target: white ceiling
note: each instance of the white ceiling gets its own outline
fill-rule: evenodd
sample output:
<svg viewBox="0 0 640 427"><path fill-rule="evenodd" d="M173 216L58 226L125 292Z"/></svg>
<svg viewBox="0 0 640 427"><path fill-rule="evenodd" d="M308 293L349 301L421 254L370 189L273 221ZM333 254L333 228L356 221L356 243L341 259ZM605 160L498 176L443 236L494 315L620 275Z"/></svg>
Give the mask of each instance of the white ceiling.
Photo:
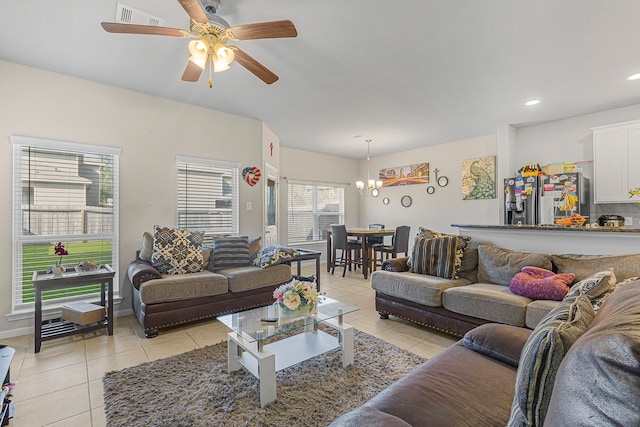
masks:
<svg viewBox="0 0 640 427"><path fill-rule="evenodd" d="M223 0L218 14L234 25L291 18L298 30L298 38L243 41L234 43L277 74L281 80L268 86L236 63L230 71L214 74L214 88L209 90L206 72L196 84L180 80L186 64L188 39L157 36L108 34L99 25L101 21L115 21L116 0L0 0L0 59L262 120L280 137L283 146L356 158L366 158L366 144L355 135L370 136L372 156L493 133L497 126L508 124L517 126L548 121L640 103L640 81L626 81L627 76L640 71L639 29L640 0L623 0ZM165 26L188 29L188 16L176 0L122 0L124 4L165 19ZM524 102L536 97L541 104L525 108Z"/></svg>

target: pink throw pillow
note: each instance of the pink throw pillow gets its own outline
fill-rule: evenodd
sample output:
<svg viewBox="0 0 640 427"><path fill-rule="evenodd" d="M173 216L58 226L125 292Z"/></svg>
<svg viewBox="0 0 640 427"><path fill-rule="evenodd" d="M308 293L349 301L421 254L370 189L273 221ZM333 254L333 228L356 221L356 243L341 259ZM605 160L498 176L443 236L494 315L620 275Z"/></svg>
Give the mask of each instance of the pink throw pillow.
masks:
<svg viewBox="0 0 640 427"><path fill-rule="evenodd" d="M536 267L523 267L520 273L518 273L511 279L509 289L515 294L527 297L536 300L540 299L561 301L568 292L570 284L575 280L575 275L571 273L556 274L548 270Z"/></svg>

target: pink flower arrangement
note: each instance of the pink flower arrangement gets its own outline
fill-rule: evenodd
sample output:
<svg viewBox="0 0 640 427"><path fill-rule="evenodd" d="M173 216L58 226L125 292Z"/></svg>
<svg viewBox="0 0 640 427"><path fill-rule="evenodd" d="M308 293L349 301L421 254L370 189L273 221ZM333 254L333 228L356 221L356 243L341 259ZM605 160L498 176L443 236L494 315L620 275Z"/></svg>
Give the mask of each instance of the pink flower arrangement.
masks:
<svg viewBox="0 0 640 427"><path fill-rule="evenodd" d="M295 279L290 282L283 285L274 290L273 296L277 303L284 305L288 310L296 310L302 306L317 304L318 298L318 293L315 284L310 282L303 282Z"/></svg>

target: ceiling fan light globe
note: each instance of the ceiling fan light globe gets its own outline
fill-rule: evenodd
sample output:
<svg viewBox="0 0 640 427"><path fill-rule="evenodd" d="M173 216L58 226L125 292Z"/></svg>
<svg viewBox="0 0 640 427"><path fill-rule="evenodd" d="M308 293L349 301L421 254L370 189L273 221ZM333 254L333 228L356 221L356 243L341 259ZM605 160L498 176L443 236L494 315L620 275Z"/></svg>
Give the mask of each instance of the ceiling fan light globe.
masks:
<svg viewBox="0 0 640 427"><path fill-rule="evenodd" d="M192 56L189 57L189 61L190 61L199 67L203 70L205 69L206 63L206 57L196 57L192 55Z"/></svg>
<svg viewBox="0 0 640 427"><path fill-rule="evenodd" d="M206 58L207 52L207 47L206 43L205 43L200 40L193 40L189 42L188 46L189 52L192 56L197 57L201 56L205 58Z"/></svg>
<svg viewBox="0 0 640 427"><path fill-rule="evenodd" d="M229 69L231 69L230 68L229 64L223 61L215 60L217 61L213 61L214 74L215 73L225 71Z"/></svg>

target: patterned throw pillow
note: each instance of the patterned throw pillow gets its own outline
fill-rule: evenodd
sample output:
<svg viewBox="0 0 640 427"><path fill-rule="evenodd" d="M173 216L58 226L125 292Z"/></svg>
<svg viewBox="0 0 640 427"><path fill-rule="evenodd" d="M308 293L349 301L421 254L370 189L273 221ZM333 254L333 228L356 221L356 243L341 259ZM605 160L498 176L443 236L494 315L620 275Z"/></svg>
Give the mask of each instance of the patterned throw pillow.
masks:
<svg viewBox="0 0 640 427"><path fill-rule="evenodd" d="M259 250L258 252L252 261L253 265L257 266L261 268L265 268L269 266L278 264L295 257L300 254L297 250L279 245L270 245Z"/></svg>
<svg viewBox="0 0 640 427"><path fill-rule="evenodd" d="M571 287L566 297L574 296L583 293L592 300L610 291L615 285L617 281L613 269L610 269L598 272L580 281Z"/></svg>
<svg viewBox="0 0 640 427"><path fill-rule="evenodd" d="M566 298L555 308L544 317L531 334L522 350L516 376L515 396L512 405L508 426L542 426L546 415L558 368L563 358L573 344L586 330L596 315L588 297L582 293Z"/></svg>
<svg viewBox="0 0 640 427"><path fill-rule="evenodd" d="M457 243L455 255L454 273L452 277L454 279L458 279L458 272L460 271L465 250L470 242L471 238L466 236L458 236L450 235L432 230L425 227L419 227L419 231L416 236L416 238L431 238L446 237L450 236L457 237ZM408 262L411 267L413 261L411 257Z"/></svg>
<svg viewBox="0 0 640 427"><path fill-rule="evenodd" d="M613 287L612 287L610 291L606 292L595 298L592 298L591 300L594 310L597 312L604 302L614 291L623 286L640 280L640 277L631 277L616 283Z"/></svg>
<svg viewBox="0 0 640 427"><path fill-rule="evenodd" d="M457 236L445 236L447 237L429 238L417 238L413 249L412 264L411 271L415 273L435 276L448 279L453 278L455 271Z"/></svg>
<svg viewBox="0 0 640 427"><path fill-rule="evenodd" d="M241 267L250 265L248 236L238 236L236 237L218 237L214 239L214 245L209 269L213 271L230 268Z"/></svg>
<svg viewBox="0 0 640 427"><path fill-rule="evenodd" d="M202 247L204 232L196 232L166 227L157 226L154 226L153 249L151 260L152 265L157 269L160 274L185 274L194 273L202 271L203 262Z"/></svg>

